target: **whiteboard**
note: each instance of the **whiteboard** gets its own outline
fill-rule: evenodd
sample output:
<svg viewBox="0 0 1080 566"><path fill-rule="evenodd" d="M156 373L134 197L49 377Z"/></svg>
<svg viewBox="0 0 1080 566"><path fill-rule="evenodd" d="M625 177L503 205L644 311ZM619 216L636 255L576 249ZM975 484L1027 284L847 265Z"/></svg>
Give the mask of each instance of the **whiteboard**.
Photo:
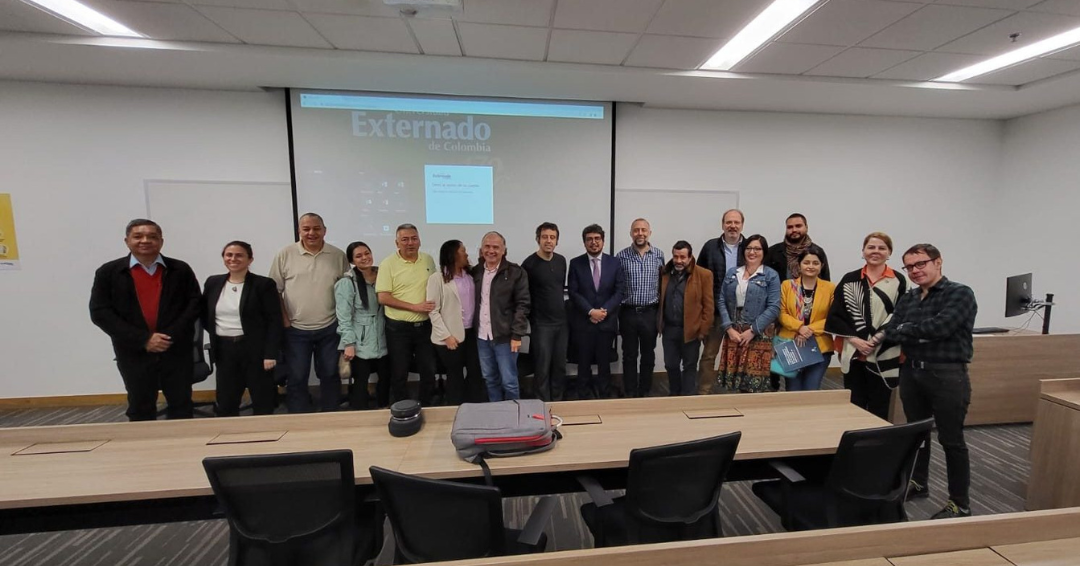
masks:
<svg viewBox="0 0 1080 566"><path fill-rule="evenodd" d="M164 240L163 254L183 260L191 265L201 284L208 276L225 272L221 257L222 248L228 241L241 240L252 244L255 260L250 271L266 276L272 259L281 248L293 241L293 207L290 183L280 183L147 180L145 184L147 217L162 225Z"/></svg>
<svg viewBox="0 0 1080 566"><path fill-rule="evenodd" d="M651 244L664 252L665 258L670 259L672 245L679 240L686 240L692 245L695 258L699 255L700 248L707 240L721 236L721 216L727 209L738 208L739 193L734 191L652 189L615 188L615 223L611 239L614 243L616 253L631 244L630 225L637 218L644 218L649 221L652 231Z"/></svg>

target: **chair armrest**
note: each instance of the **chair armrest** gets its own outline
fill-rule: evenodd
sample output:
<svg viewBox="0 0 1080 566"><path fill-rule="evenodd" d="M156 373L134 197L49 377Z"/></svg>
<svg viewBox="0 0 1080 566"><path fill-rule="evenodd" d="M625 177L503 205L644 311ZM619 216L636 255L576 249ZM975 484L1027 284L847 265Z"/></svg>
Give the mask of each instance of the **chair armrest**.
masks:
<svg viewBox="0 0 1080 566"><path fill-rule="evenodd" d="M769 460L768 465L781 476L782 479L789 483L799 483L807 481L806 478L788 464L780 460Z"/></svg>
<svg viewBox="0 0 1080 566"><path fill-rule="evenodd" d="M522 531L517 540L521 543L532 546L537 545L545 527L549 521L556 506L556 501L555 497L549 496L541 498L534 508Z"/></svg>
<svg viewBox="0 0 1080 566"><path fill-rule="evenodd" d="M593 476L580 475L575 478L580 485L584 488L592 502L598 507L603 507L613 504L613 500L604 490L597 480Z"/></svg>

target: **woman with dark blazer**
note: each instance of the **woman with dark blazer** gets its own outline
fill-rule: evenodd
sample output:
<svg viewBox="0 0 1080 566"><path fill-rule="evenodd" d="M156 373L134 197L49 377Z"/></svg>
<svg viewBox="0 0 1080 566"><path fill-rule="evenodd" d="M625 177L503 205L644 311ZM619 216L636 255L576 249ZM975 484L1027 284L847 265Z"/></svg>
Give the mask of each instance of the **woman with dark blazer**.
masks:
<svg viewBox="0 0 1080 566"><path fill-rule="evenodd" d="M216 363L216 412L218 416L238 416L243 391L248 389L255 415L272 414L275 406L276 386L271 372L280 353L283 331L283 321L275 283L271 279L248 272L254 256L250 244L234 240L223 247L222 258L228 273L209 277L204 284L202 316L203 326L208 334L211 348L211 359Z"/></svg>

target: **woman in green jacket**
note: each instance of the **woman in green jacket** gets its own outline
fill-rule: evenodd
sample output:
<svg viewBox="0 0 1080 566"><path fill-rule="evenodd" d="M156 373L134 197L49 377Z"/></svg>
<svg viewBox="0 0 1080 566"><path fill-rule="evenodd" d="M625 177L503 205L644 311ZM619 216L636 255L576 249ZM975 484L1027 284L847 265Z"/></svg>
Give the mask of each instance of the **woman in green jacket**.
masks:
<svg viewBox="0 0 1080 566"><path fill-rule="evenodd" d="M375 371L378 375L376 394L377 407L382 408L389 405L390 369L386 339L383 307L378 303L375 285L378 267L374 266L372 253L369 246L362 242L353 242L347 247L346 254L352 266L335 285L336 312L338 324L337 331L341 337L338 348L350 363L353 384L348 395L351 409L368 409L368 377Z"/></svg>

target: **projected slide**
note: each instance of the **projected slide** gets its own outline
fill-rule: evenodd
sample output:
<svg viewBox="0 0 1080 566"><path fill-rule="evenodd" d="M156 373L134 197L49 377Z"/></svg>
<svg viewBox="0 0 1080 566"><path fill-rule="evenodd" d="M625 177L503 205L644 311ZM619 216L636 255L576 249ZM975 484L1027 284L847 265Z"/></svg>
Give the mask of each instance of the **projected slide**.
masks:
<svg viewBox="0 0 1080 566"><path fill-rule="evenodd" d="M569 235L594 222L607 226L611 204L611 104L607 103L398 95L305 90L292 92L291 100L298 212L316 212L326 219L329 242L343 248L356 239L369 244L378 262L395 251L395 227L406 223L418 225L424 251L437 255L440 244L449 239L459 239L475 251L483 234L494 229L505 235L511 260L520 261L535 250L535 227L543 221L557 222ZM565 255L580 254L580 243L569 237Z"/></svg>
<svg viewBox="0 0 1080 566"><path fill-rule="evenodd" d="M428 224L490 224L494 223L493 192L493 167L481 166L425 165L426 220Z"/></svg>

